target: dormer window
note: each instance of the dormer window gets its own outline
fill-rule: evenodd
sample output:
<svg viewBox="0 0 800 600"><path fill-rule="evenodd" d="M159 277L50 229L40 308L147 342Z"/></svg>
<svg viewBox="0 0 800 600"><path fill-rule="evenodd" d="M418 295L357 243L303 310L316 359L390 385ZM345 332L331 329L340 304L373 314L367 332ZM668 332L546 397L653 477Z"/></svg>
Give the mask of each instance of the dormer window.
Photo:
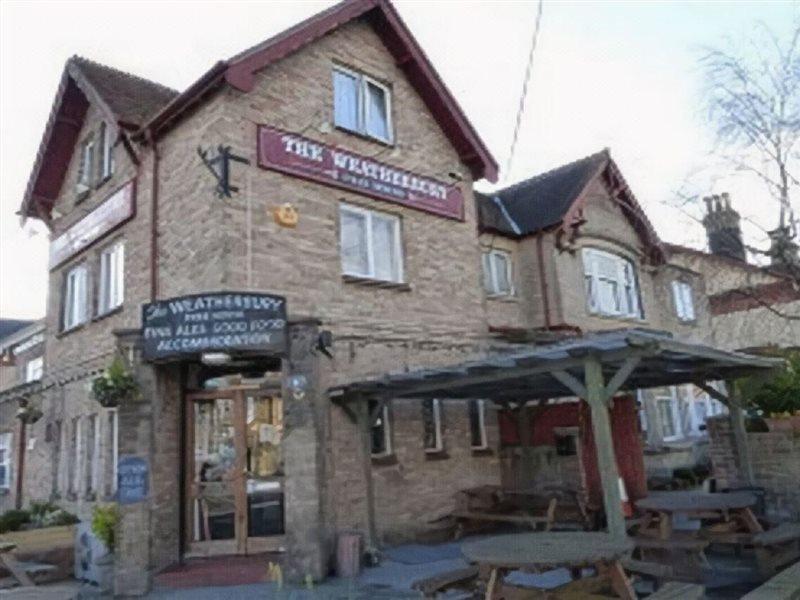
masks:
<svg viewBox="0 0 800 600"><path fill-rule="evenodd" d="M388 87L365 75L338 66L333 69L334 103L334 126L388 143L392 143L391 108L391 95Z"/></svg>
<svg viewBox="0 0 800 600"><path fill-rule="evenodd" d="M684 281L676 280L672 282L672 292L676 315L681 322L690 322L695 320L695 311L693 299L692 287L690 283Z"/></svg>
<svg viewBox="0 0 800 600"><path fill-rule="evenodd" d="M590 313L621 318L642 318L643 314L640 305L638 283L633 264L630 260L615 254L595 249L584 249L583 254L584 269L587 298L587 306Z"/></svg>

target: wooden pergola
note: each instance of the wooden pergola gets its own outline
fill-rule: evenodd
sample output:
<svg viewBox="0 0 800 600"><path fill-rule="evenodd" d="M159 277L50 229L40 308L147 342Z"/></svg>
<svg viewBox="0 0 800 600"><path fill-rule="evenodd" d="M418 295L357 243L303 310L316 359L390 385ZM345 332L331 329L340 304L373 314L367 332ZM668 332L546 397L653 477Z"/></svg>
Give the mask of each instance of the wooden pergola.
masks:
<svg viewBox="0 0 800 600"><path fill-rule="evenodd" d="M329 397L361 425L365 454L365 474L367 478L370 536L374 540L374 506L369 459L369 431L387 401L397 398L418 399L446 398L453 399L487 399L501 405L522 405L529 400L576 396L585 400L590 406L593 430L609 532L616 537L624 537L626 532L608 409L617 392L689 383L696 385L728 406L738 452L745 477L752 483L752 474L741 406L732 392L734 386L728 385L726 394L710 386L710 382L732 380L781 366L782 360L753 356L678 340L668 333L636 328L594 333L549 344L524 346L522 350L498 354L448 367L391 374L334 387L329 390ZM369 401L377 402L372 411L368 411Z"/></svg>

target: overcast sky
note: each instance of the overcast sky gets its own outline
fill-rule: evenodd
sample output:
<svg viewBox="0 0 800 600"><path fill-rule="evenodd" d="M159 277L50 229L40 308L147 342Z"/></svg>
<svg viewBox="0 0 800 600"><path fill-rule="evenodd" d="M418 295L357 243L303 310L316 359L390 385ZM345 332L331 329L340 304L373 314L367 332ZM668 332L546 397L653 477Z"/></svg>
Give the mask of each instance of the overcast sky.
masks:
<svg viewBox="0 0 800 600"><path fill-rule="evenodd" d="M673 206L676 191L690 174L702 169L705 182L712 138L700 106L701 74L696 64L702 46L743 38L759 19L780 34L787 30L799 8L797 2L560 2L545 0L529 95L513 168L501 181L508 184L608 147L663 239L703 248L704 233L693 218ZM182 90L219 59L227 58L332 4L314 1L209 2L126 1L102 2L45 2L1 0L0 5L0 317L41 317L45 311L47 235L41 224L29 222L22 230L16 215L66 59L75 53ZM505 168L536 11L536 2L397 0L401 14L499 162ZM775 227L777 205L760 187L740 177L715 178L708 192L730 191L736 208L746 217L745 232L752 244L763 243L763 228Z"/></svg>

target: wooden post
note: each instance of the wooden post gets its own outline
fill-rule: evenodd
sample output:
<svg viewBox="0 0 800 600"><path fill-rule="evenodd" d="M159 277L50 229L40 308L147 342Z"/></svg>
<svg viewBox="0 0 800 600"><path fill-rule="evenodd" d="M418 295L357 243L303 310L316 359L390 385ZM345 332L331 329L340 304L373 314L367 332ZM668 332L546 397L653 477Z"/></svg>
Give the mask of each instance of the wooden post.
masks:
<svg viewBox="0 0 800 600"><path fill-rule="evenodd" d="M726 381L728 401L729 414L741 475L747 485L751 486L755 483L747 436L744 419L744 412L743 412L740 399L736 393L733 381Z"/></svg>
<svg viewBox="0 0 800 600"><path fill-rule="evenodd" d="M586 398L591 410L593 433L603 493L603 498L609 533L615 538L626 538L626 529L619 486L619 476L614 451L610 419L607 405L605 399L605 385L601 364L598 358L594 356L588 356L584 364L585 376Z"/></svg>

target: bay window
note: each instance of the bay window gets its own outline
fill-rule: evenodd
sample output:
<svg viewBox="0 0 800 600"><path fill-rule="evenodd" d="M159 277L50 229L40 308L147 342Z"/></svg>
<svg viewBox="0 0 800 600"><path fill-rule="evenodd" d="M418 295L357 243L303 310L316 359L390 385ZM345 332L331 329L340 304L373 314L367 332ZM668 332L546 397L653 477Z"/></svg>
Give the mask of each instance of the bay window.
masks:
<svg viewBox="0 0 800 600"><path fill-rule="evenodd" d="M642 314L638 284L633 264L630 260L611 253L595 249L583 249L584 274L587 298L587 306L590 313L608 316L627 318L642 318Z"/></svg>
<svg viewBox="0 0 800 600"><path fill-rule="evenodd" d="M68 271L65 277L63 304L63 330L69 330L85 322L88 316L87 305L88 271L86 265L79 265Z"/></svg>
<svg viewBox="0 0 800 600"><path fill-rule="evenodd" d="M672 282L672 292L676 315L680 321L695 321L695 310L693 300L692 286L686 282L677 280Z"/></svg>
<svg viewBox="0 0 800 600"><path fill-rule="evenodd" d="M488 294L494 296L513 295L511 259L510 253L500 250L493 249L483 254L484 285Z"/></svg>
<svg viewBox="0 0 800 600"><path fill-rule="evenodd" d="M368 278L383 281L399 283L403 281L403 266L400 236L400 222L398 217L342 204L340 210L340 241L342 268L345 275Z"/></svg>
<svg viewBox="0 0 800 600"><path fill-rule="evenodd" d="M100 282L98 312L102 315L122 305L124 296L124 243L118 242L102 251L100 262Z"/></svg>
<svg viewBox="0 0 800 600"><path fill-rule="evenodd" d="M388 87L365 75L340 67L334 67L333 72L334 100L334 124L338 127L390 143L392 139L390 91Z"/></svg>

